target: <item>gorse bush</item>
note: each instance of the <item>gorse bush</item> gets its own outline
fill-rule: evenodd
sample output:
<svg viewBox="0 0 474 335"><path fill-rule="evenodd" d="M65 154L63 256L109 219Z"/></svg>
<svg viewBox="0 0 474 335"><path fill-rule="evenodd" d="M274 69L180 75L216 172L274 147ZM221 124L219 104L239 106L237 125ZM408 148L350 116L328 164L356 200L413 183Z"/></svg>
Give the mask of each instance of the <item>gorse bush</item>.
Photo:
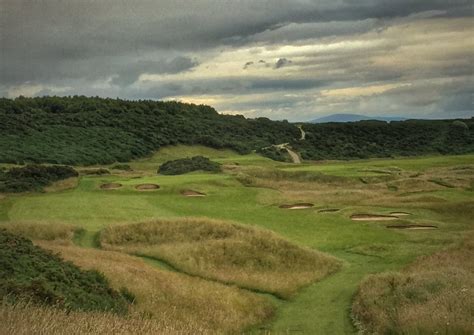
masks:
<svg viewBox="0 0 474 335"><path fill-rule="evenodd" d="M289 155L285 149L280 148L273 146L269 146L271 147L259 148L256 152L275 161L290 162L291 162L291 159Z"/></svg>
<svg viewBox="0 0 474 335"><path fill-rule="evenodd" d="M125 334L240 334L250 326L268 321L273 314L275 308L268 298L251 293L233 286L229 286L172 271L161 269L153 265L145 263L144 259L118 252L108 251L92 248L82 248L71 245L67 246L59 245L54 242L40 242L43 247L61 254L61 256L85 269L96 269L106 276L113 287L119 289L128 300L133 300L127 320L133 321L135 316L140 316L146 322L151 321L156 324L155 330L150 332L130 331ZM98 332L102 334L116 333L112 331Z"/></svg>
<svg viewBox="0 0 474 335"><path fill-rule="evenodd" d="M200 156L194 156L196 157L179 159L166 162L159 167L158 173L166 175L177 175L197 171L219 172L221 169L220 164L215 162L210 161L210 159L206 157Z"/></svg>
<svg viewBox="0 0 474 335"><path fill-rule="evenodd" d="M467 127L459 127L457 122L450 120L414 120L385 122L381 121L366 121L343 123L304 124L307 138L303 141L295 141L291 146L300 153L303 159L350 159L399 156L411 156L431 154L458 154L474 152L474 118L462 121Z"/></svg>
<svg viewBox="0 0 474 335"><path fill-rule="evenodd" d="M164 146L180 144L191 145L199 144L218 149L228 148L243 154L279 143L288 143L305 159L340 159L418 155L423 154L458 154L474 152L474 118L456 122L449 120L413 120L392 122L366 121L347 123L305 124L306 140L300 141L300 132L295 125L284 121L272 121L266 118L247 119L238 115L220 115L210 106L158 101L129 101L117 99L106 99L94 97L75 96L69 97L16 98L12 99L0 98L0 162L13 163L43 163L85 165L125 162L148 155ZM274 159L283 160L284 153L263 149L262 154Z"/></svg>
<svg viewBox="0 0 474 335"><path fill-rule="evenodd" d="M41 191L45 187L56 181L78 176L78 172L72 168L67 166L53 166L31 165L26 165L28 166L12 168L8 170L4 169L0 169L0 192L10 192Z"/></svg>
<svg viewBox="0 0 474 335"><path fill-rule="evenodd" d="M44 162L58 164L107 164L117 162L125 162L148 155L163 146L181 144L191 145L200 144L216 148L229 148L241 153L247 153L257 148L277 143L282 139L287 142L300 135L298 129L287 122L275 122L265 118L249 120L241 116L219 115L212 107L175 102L147 101L128 101L116 99L88 98L83 96L68 97L18 98L13 100L0 97L0 162L17 163L29 162L36 163Z"/></svg>
<svg viewBox="0 0 474 335"><path fill-rule="evenodd" d="M10 233L2 229L0 233L0 297L12 303L21 300L28 300L38 304L50 305L71 310L98 311L107 311L119 313L127 312L128 302L121 294L111 288L103 275L96 271L83 271L76 266L43 249L32 244L30 240Z"/></svg>

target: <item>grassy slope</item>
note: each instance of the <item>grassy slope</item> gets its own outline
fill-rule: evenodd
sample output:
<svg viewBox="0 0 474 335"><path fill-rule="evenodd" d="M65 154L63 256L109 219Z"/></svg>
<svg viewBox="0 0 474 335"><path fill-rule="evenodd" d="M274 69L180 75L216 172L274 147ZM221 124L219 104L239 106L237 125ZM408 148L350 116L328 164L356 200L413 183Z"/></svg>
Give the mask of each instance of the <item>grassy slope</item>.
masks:
<svg viewBox="0 0 474 335"><path fill-rule="evenodd" d="M191 274L225 283L236 285L254 290L271 293L282 298L290 298L302 287L320 280L338 270L340 264L337 260L324 254L294 244L267 230L257 229L231 222L212 220L205 218L187 218L178 220L158 220L135 224L108 227L101 232L101 245L104 249L121 251L135 255L140 255L165 261L174 267Z"/></svg>
<svg viewBox="0 0 474 335"><path fill-rule="evenodd" d="M56 306L69 310L98 311L104 311L124 314L128 311L129 303L119 292L110 288L109 282L104 276L96 271L82 271L78 266L65 261L59 257L33 244L30 240L2 229L0 233L0 298L5 301L14 302L24 299L33 303Z"/></svg>
<svg viewBox="0 0 474 335"><path fill-rule="evenodd" d="M474 245L471 234L463 245L458 248L439 252L429 256L422 257L401 272L389 272L370 276L362 282L356 295L353 307L353 313L356 318L367 331L371 333L435 334L441 332L447 334L471 334L474 330L473 318L474 308L474 293L470 288L474 287L474 264L472 260L474 256Z"/></svg>
<svg viewBox="0 0 474 335"><path fill-rule="evenodd" d="M73 227L57 224L38 224L12 223L4 226L9 231L28 236L38 245L59 254L65 259L84 269L94 269L106 275L112 287L130 292L133 296L133 304L129 306L128 318L132 323L128 326L124 326L123 322L99 313L91 314L91 323L99 329L104 328L103 323L111 322L116 326L124 327L123 332L127 329L131 333L156 334L156 328L166 332L195 333L208 333L216 331L220 333L238 332L269 319L274 313L276 299L268 295L258 295L231 285L225 285L191 276L164 267L143 257L135 257L121 253L74 246L71 239ZM21 313L25 306L21 303L15 308L3 306L0 299L0 314L9 314L12 319L6 322L9 326L23 329L24 325L15 323L21 322ZM34 320L36 329L41 325L49 329L64 326L64 315L60 311L53 313L54 319L48 323L43 320ZM70 321L78 324L85 316L74 314ZM138 321L143 318L152 320L143 325L145 332L140 331L141 326ZM50 311L41 312L32 308L34 315L47 315ZM77 324L78 329L85 328ZM86 332L82 329L81 334Z"/></svg>
<svg viewBox="0 0 474 335"><path fill-rule="evenodd" d="M404 197L398 192L388 194L385 186L348 190L342 184L338 187L323 185L317 189L309 184L302 186L310 190L306 193L283 189L279 191L265 188L243 187L229 174L193 174L169 177L152 175L136 180L129 173L118 176L97 177L83 177L77 189L56 193L10 197L0 201L0 219L4 221L50 221L77 224L87 229L90 234L110 224L134 222L157 218L167 218L195 216L237 221L270 229L302 245L328 252L346 261L343 270L328 278L307 288L292 301L282 304L274 323L267 326L277 331L292 329L317 334L327 334L329 329L334 334L353 333L349 315L351 300L359 281L367 274L400 269L416 257L450 245L461 238L462 230L473 229L466 217L469 213L453 216L453 210L461 213L465 203L472 201L472 192L458 188L452 189L436 186L414 196ZM412 159L399 159L347 162L333 162L294 166L272 162L254 155L238 156L228 152L193 147L185 155L204 154L226 164L240 163L240 167L256 164L269 167L273 166L291 171L312 171L353 178L375 174L360 170L377 168L398 167L409 173L427 172L432 166L462 166L474 163L474 155ZM426 220L437 223L442 229L430 231L417 231L403 232L385 229L382 223L366 222L353 222L348 217L353 211L386 212L391 210L407 210L413 213L413 220ZM169 148L165 156L156 155L150 159L132 163L133 168L144 175L153 173L158 162L181 156L184 148ZM277 208L278 204L289 200L311 200L316 204L314 209L298 211L287 211ZM151 192L136 192L132 185L148 182L160 184L162 189ZM209 196L202 198L184 198L178 192L184 188L205 192ZM125 185L122 189L105 191L97 189L101 182L119 181ZM342 208L341 212L321 214L317 209L328 206ZM425 202L432 198L441 199L443 203Z"/></svg>

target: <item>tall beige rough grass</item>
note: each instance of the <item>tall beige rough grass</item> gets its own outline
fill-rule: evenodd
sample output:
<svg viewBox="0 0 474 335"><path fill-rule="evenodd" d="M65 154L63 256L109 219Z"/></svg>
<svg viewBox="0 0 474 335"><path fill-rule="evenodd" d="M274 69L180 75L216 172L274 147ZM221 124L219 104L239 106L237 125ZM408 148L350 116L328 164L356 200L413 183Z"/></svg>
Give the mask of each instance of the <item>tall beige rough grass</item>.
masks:
<svg viewBox="0 0 474 335"><path fill-rule="evenodd" d="M464 334L469 335L474 333L474 264L474 246L473 242L467 242L461 249L439 252L433 255L421 258L402 272L398 273L387 273L369 276L361 283L352 308L352 313L362 331L369 334Z"/></svg>
<svg viewBox="0 0 474 335"><path fill-rule="evenodd" d="M102 248L147 256L166 261L182 271L226 283L232 283L243 287L272 293L284 298L290 297L301 287L323 278L338 269L340 262L332 257L308 248L304 248L290 242L269 231L218 220L187 218L189 219L163 220L120 226L108 226L101 234Z"/></svg>
<svg viewBox="0 0 474 335"><path fill-rule="evenodd" d="M114 288L118 289L125 287L136 296L136 301L132 308L132 313L138 313L156 320L166 329L188 329L187 333L235 333L240 332L250 326L265 322L273 315L274 309L273 305L265 298L243 290L173 272L158 269L147 264L139 258L116 252L59 245L53 242L37 242L40 246L61 254L64 259L68 260L85 269L95 269L105 274Z"/></svg>
<svg viewBox="0 0 474 335"><path fill-rule="evenodd" d="M30 239L35 240L55 241L59 243L66 244L71 243L74 234L78 229L72 225L60 224L56 223L52 224L45 223L27 222L13 222L1 226L12 233L23 236Z"/></svg>
<svg viewBox="0 0 474 335"><path fill-rule="evenodd" d="M94 312L68 312L50 307L46 306L36 306L29 304L21 303L14 305L9 305L4 303L0 303L0 334L5 335L61 335L65 334L74 335L102 335L106 334L121 335L144 334L199 334L206 333L205 329L196 328L196 325L189 325L183 324L176 327L165 320L159 320L147 318L136 314L125 318L106 313Z"/></svg>

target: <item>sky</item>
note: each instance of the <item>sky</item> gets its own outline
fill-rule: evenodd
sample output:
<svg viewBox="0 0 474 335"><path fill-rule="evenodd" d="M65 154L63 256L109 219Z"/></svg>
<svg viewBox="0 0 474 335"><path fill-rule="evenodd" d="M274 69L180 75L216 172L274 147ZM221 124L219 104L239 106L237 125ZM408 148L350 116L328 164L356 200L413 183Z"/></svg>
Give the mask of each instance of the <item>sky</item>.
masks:
<svg viewBox="0 0 474 335"><path fill-rule="evenodd" d="M214 106L218 112L293 121L304 121L336 113L350 113L374 116L397 116L423 118L473 117L474 70L474 37L473 2L469 0L212 0L34 0L0 0L0 97L59 95L80 95L132 99L176 100Z"/></svg>

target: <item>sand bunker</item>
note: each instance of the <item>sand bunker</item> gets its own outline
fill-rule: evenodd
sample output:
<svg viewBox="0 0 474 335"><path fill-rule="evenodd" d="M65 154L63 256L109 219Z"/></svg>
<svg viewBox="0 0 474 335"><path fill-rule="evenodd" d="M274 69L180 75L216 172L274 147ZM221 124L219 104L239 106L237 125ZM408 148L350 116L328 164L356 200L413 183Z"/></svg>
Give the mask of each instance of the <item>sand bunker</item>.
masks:
<svg viewBox="0 0 474 335"><path fill-rule="evenodd" d="M105 183L107 184L103 184L99 187L102 189L117 189L122 187L122 184L118 183Z"/></svg>
<svg viewBox="0 0 474 335"><path fill-rule="evenodd" d="M392 229L396 229L415 230L423 230L436 229L439 227L432 225L422 225L413 224L409 225L392 225L386 226L387 228Z"/></svg>
<svg viewBox="0 0 474 335"><path fill-rule="evenodd" d="M412 213L404 212L391 212L390 215L393 215L398 217L403 216L410 216L411 214Z"/></svg>
<svg viewBox="0 0 474 335"><path fill-rule="evenodd" d="M135 185L135 189L140 190L146 190L144 191L151 190L155 190L160 188L160 186L156 184L141 184L136 186Z"/></svg>
<svg viewBox="0 0 474 335"><path fill-rule="evenodd" d="M327 213L336 212L340 210L341 209L335 208L329 208L327 209L322 209L317 212L322 213Z"/></svg>
<svg viewBox="0 0 474 335"><path fill-rule="evenodd" d="M310 208L314 206L314 204L310 203L298 203L294 204L290 204L292 205L286 204L280 205L279 208L288 209L305 209Z"/></svg>
<svg viewBox="0 0 474 335"><path fill-rule="evenodd" d="M351 219L355 221L378 221L397 220L398 218L399 217L392 215L388 215L360 214L355 214L351 216Z"/></svg>
<svg viewBox="0 0 474 335"><path fill-rule="evenodd" d="M183 196L190 197L202 197L207 196L205 195L207 194L196 191L190 190L185 190L181 191L181 193Z"/></svg>

